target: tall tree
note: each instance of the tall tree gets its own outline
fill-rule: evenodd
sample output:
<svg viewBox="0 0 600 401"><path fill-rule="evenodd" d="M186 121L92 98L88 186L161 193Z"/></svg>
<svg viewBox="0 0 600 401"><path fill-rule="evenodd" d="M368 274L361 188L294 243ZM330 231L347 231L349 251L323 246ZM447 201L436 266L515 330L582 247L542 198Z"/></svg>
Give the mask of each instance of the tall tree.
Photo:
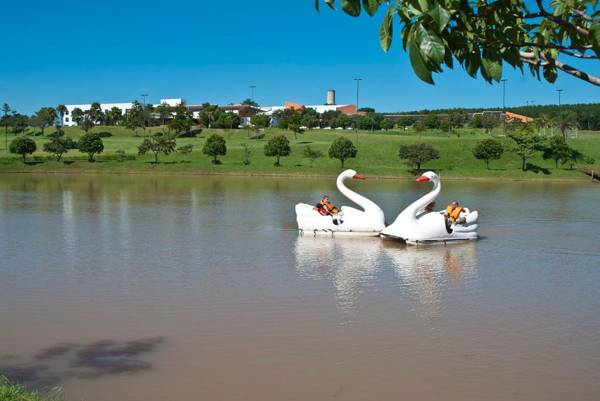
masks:
<svg viewBox="0 0 600 401"><path fill-rule="evenodd" d="M122 110L119 108L115 106L116 107L113 107L109 110L107 115L108 119L108 124L111 125L115 126L121 124L121 123L123 119Z"/></svg>
<svg viewBox="0 0 600 401"><path fill-rule="evenodd" d="M10 118L9 114L11 110L10 106L6 103L4 103L2 108L3 116L3 123L5 130L5 150L8 150L8 127L10 124Z"/></svg>
<svg viewBox="0 0 600 401"><path fill-rule="evenodd" d="M175 109L175 115L169 123L169 128L173 130L178 134L181 134L190 131L193 124L193 116L191 111L184 105L180 103Z"/></svg>
<svg viewBox="0 0 600 401"><path fill-rule="evenodd" d="M56 120L57 116L56 110L51 107L43 107L39 110L38 110L34 116L34 120L41 130L42 136L46 127L53 125Z"/></svg>
<svg viewBox="0 0 600 401"><path fill-rule="evenodd" d="M142 106L137 100L132 103L132 107L127 112L125 116L125 126L129 129L133 131L137 132L137 129L143 126L143 113Z"/></svg>
<svg viewBox="0 0 600 401"><path fill-rule="evenodd" d="M88 114L94 125L98 125L103 123L104 116L104 112L102 110L100 103L96 102L94 102L95 103L92 103L89 112L88 110Z"/></svg>
<svg viewBox="0 0 600 401"><path fill-rule="evenodd" d="M63 126L64 117L68 112L68 111L67 107L63 104L61 104L57 106L56 110L58 114L60 117L60 121L59 125Z"/></svg>
<svg viewBox="0 0 600 401"><path fill-rule="evenodd" d="M478 71L487 82L500 81L505 63L514 68L522 69L527 66L532 76L555 82L558 70L600 87L600 78L587 73L577 65L565 64L564 58L581 61L590 60L593 64L600 56L600 17L597 0L545 1L507 0L474 2L438 0L416 1L362 0L341 0L341 6L344 12L357 18L363 9L371 16L375 15L380 7L386 8L380 28L380 44L385 52L391 47L396 21L400 29L403 47L408 53L413 70L421 80L433 84L432 73L442 73L443 66L452 69L456 60L470 76L475 77ZM335 8L336 0L324 0L331 8ZM316 0L315 4L318 10L321 0Z"/></svg>
<svg viewBox="0 0 600 401"><path fill-rule="evenodd" d="M540 137L526 130L518 130L508 134L508 136L513 142L513 146L512 150L518 155L521 160L521 167L522 171L527 171L527 160L534 156L538 151L542 149L542 141Z"/></svg>

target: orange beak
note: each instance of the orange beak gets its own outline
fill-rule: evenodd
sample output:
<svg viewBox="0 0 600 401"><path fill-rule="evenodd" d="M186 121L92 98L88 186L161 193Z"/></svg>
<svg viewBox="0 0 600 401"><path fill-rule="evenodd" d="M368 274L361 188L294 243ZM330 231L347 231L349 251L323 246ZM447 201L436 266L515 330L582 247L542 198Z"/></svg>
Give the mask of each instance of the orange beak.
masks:
<svg viewBox="0 0 600 401"><path fill-rule="evenodd" d="M353 176L353 179L361 180L365 180L366 178L366 177L358 173Z"/></svg>
<svg viewBox="0 0 600 401"><path fill-rule="evenodd" d="M425 176L421 176L416 179L416 182L427 182L431 180L427 177Z"/></svg>

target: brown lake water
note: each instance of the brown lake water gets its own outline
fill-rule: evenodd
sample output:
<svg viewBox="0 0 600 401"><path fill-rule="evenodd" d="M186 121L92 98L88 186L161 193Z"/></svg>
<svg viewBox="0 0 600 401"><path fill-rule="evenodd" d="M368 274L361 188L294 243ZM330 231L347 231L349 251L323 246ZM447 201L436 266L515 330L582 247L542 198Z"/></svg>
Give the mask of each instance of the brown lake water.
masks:
<svg viewBox="0 0 600 401"><path fill-rule="evenodd" d="M445 181L439 206L456 198L480 213L481 241L457 245L413 248L377 239L313 238L296 234L293 204L302 201L315 202L327 192L335 203L344 204L330 180L148 176L0 176L0 373L34 388L63 387L66 401L269 400L600 400L600 186L590 184ZM382 206L390 222L402 208L429 189L428 185L395 181L369 181L352 186Z"/></svg>

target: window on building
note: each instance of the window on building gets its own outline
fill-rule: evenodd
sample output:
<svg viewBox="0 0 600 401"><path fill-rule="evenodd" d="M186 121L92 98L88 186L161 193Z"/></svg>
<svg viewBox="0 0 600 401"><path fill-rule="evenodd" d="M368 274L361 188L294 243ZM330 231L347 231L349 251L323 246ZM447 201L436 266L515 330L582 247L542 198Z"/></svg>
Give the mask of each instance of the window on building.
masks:
<svg viewBox="0 0 600 401"><path fill-rule="evenodd" d="M67 122L69 122L69 118L67 116L65 119L65 122L69 123Z"/></svg>

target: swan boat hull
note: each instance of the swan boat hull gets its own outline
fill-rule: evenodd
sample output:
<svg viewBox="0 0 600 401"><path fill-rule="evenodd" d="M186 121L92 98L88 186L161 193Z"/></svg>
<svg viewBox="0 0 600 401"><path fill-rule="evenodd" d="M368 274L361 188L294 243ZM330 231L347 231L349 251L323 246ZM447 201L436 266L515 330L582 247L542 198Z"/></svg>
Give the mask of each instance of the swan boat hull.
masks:
<svg viewBox="0 0 600 401"><path fill-rule="evenodd" d="M339 236L366 236L377 237L385 227L384 221L375 221L363 212L348 206L341 207L342 217L336 222L332 216L323 216L314 210L314 207L307 204L301 203L296 205L296 212L298 228L301 234L321 235L330 236L334 235Z"/></svg>

